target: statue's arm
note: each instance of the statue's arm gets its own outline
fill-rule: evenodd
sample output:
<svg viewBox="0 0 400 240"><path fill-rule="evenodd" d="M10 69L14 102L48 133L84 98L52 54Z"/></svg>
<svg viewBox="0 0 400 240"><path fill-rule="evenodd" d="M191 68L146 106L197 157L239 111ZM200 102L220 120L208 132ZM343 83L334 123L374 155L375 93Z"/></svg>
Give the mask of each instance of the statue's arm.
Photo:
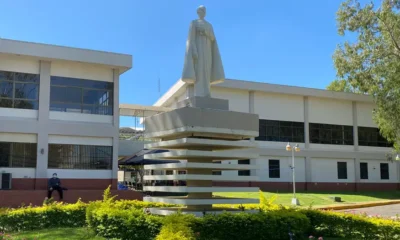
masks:
<svg viewBox="0 0 400 240"><path fill-rule="evenodd" d="M195 43L196 33L195 28L193 20L190 25L189 34L189 42L190 46L193 56L197 58L198 54L197 56L197 48Z"/></svg>
<svg viewBox="0 0 400 240"><path fill-rule="evenodd" d="M210 36L211 41L215 41L215 35L213 29L212 25L211 27L210 25L210 32L209 36L210 34L209 38Z"/></svg>

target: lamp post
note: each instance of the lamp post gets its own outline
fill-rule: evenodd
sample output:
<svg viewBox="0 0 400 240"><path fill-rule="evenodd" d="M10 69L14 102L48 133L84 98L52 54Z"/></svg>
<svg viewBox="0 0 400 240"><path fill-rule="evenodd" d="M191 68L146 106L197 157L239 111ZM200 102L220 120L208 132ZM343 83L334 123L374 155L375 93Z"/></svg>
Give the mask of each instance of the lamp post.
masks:
<svg viewBox="0 0 400 240"><path fill-rule="evenodd" d="M291 151L292 153L292 167L293 185L293 192L292 205L300 205L300 203L299 201L296 197L295 177L295 166L294 153L301 151L297 143L294 147L292 147L289 142L286 146L286 151Z"/></svg>

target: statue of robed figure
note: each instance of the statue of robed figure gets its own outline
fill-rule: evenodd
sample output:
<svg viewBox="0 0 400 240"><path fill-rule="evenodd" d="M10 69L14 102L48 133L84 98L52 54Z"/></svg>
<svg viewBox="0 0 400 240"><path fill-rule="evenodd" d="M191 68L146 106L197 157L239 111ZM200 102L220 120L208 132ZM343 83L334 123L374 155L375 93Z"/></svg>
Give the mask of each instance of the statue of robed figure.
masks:
<svg viewBox="0 0 400 240"><path fill-rule="evenodd" d="M224 81L225 77L223 66L217 43L212 25L204 19L206 13L206 9L203 5L197 8L197 13L200 19L193 20L190 25L189 34L186 45L186 49L183 72L181 80L194 85L194 96L211 97L210 89L210 85L220 83Z"/></svg>

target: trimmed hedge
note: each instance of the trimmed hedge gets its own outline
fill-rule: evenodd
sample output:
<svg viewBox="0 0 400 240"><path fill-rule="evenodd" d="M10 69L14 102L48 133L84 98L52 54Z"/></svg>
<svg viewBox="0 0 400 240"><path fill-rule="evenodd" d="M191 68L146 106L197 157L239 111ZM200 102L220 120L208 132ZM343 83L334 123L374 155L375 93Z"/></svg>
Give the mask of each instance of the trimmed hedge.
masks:
<svg viewBox="0 0 400 240"><path fill-rule="evenodd" d="M144 209L152 207L166 207L171 205L124 200L115 201L109 192L105 191L104 199L87 204L79 201L75 204L66 204L54 203L38 207L26 207L18 209L10 209L0 212L0 230L4 232L66 227L82 227L87 226L94 230L98 235L108 238L148 240L152 239L213 240L236 240L269 239L273 240L288 239L289 230L299 239L309 235L329 237L339 237L349 239L377 240L375 239L391 240L400 239L400 221L337 212L308 209L296 209L284 207L273 204L273 200L260 199L260 205L222 205L218 207L254 209L259 209L259 212L254 214L242 213L233 214L229 213L223 213L219 215L206 214L203 218L178 214L167 217L148 215Z"/></svg>
<svg viewBox="0 0 400 240"><path fill-rule="evenodd" d="M373 217L368 217L365 215L359 215L336 212L309 209L305 210L298 210L305 214L310 221L311 227L309 232L315 235L317 234L332 237L341 237L349 239L372 239L370 240L380 239L387 240L400 239L400 222L388 219Z"/></svg>
<svg viewBox="0 0 400 240"><path fill-rule="evenodd" d="M79 201L77 203L65 205L59 203L55 203L38 207L28 207L16 209L10 209L0 213L0 225L1 231L15 231L32 230L49 228L72 227L82 227L86 225L85 222L86 204Z"/></svg>

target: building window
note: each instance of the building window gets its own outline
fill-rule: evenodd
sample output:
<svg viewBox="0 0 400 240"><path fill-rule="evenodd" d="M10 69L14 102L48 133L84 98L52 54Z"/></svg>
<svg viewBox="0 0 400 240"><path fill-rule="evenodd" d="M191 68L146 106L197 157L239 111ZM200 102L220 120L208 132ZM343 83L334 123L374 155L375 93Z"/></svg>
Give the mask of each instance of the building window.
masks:
<svg viewBox="0 0 400 240"><path fill-rule="evenodd" d="M222 172L218 170L214 170L212 173L212 175L222 175ZM214 161L214 164L221 164L221 161Z"/></svg>
<svg viewBox="0 0 400 240"><path fill-rule="evenodd" d="M239 170L238 172L238 176L249 176L251 175L250 170ZM249 165L250 164L250 160L248 159L244 160L238 160L238 164L242 165L243 164Z"/></svg>
<svg viewBox="0 0 400 240"><path fill-rule="evenodd" d="M366 146L385 147L393 147L393 144L388 142L380 133L378 128L364 127L358 127L358 133L359 145L362 146Z"/></svg>
<svg viewBox="0 0 400 240"><path fill-rule="evenodd" d="M38 74L18 73L14 72L0 71L0 107L7 108L29 109L38 110L39 94L39 83L40 77Z"/></svg>
<svg viewBox="0 0 400 240"><path fill-rule="evenodd" d="M30 168L36 168L37 154L37 143L24 143L4 142L0 142L0 167L7 167Z"/></svg>
<svg viewBox="0 0 400 240"><path fill-rule="evenodd" d="M381 163L380 166L380 171L381 179L384 180L388 180L389 178L389 164L387 163Z"/></svg>
<svg viewBox="0 0 400 240"><path fill-rule="evenodd" d="M360 179L368 179L368 163L360 163Z"/></svg>
<svg viewBox="0 0 400 240"><path fill-rule="evenodd" d="M165 175L173 175L173 170L166 170L165 173Z"/></svg>
<svg viewBox="0 0 400 240"><path fill-rule="evenodd" d="M338 178L339 179L347 179L347 162L337 162Z"/></svg>
<svg viewBox="0 0 400 240"><path fill-rule="evenodd" d="M112 169L113 151L112 146L102 146L80 145L53 144L49 144L48 164L48 168L63 169Z"/></svg>
<svg viewBox="0 0 400 240"><path fill-rule="evenodd" d="M277 121L260 119L259 122L259 136L255 138L256 140L263 141L291 142L304 142L304 122Z"/></svg>
<svg viewBox="0 0 400 240"><path fill-rule="evenodd" d="M51 76L50 105L50 111L70 112L91 114L106 115L113 115L113 94L114 84L109 82L97 81L63 77Z"/></svg>
<svg viewBox="0 0 400 240"><path fill-rule="evenodd" d="M280 160L271 160L270 158L268 165L269 163L269 178L280 178Z"/></svg>
<svg viewBox="0 0 400 240"><path fill-rule="evenodd" d="M309 123L310 143L325 144L342 145L353 145L354 142L353 137L353 126L335 125L327 124Z"/></svg>

